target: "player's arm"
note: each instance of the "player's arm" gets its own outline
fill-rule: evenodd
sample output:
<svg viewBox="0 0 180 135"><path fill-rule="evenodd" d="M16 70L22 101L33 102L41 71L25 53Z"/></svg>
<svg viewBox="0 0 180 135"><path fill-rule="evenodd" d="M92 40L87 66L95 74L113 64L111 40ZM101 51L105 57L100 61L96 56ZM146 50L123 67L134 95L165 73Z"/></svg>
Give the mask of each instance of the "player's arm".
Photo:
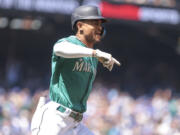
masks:
<svg viewBox="0 0 180 135"><path fill-rule="evenodd" d="M80 46L76 45L75 45L72 43L66 41L62 41L64 42L56 43L55 45L53 49L54 49L54 51L55 55L60 56L66 58L72 58L87 57L92 57L93 55L93 49Z"/></svg>
<svg viewBox="0 0 180 135"><path fill-rule="evenodd" d="M90 48L82 47L84 46L79 46L69 42L65 41L58 43L54 46L53 50L55 54L55 55L60 56L66 58L71 58L88 57L97 57L99 61L103 64L103 66L107 68L111 71L113 67L114 63L118 65L120 65L120 63L114 58L113 58L111 54L103 52L99 50L95 50Z"/></svg>

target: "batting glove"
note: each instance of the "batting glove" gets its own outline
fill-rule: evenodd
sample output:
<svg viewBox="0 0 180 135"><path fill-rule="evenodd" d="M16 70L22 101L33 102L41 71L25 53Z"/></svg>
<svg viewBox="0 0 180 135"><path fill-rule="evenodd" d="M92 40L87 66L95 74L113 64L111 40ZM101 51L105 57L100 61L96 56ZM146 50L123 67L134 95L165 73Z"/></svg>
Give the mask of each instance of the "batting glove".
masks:
<svg viewBox="0 0 180 135"><path fill-rule="evenodd" d="M93 56L97 58L98 58L98 59L103 65L105 67L110 71L111 71L114 65L114 63L118 65L119 66L120 66L120 62L118 61L114 58L113 58L111 54L104 52L103 52L98 49L97 49L93 51Z"/></svg>

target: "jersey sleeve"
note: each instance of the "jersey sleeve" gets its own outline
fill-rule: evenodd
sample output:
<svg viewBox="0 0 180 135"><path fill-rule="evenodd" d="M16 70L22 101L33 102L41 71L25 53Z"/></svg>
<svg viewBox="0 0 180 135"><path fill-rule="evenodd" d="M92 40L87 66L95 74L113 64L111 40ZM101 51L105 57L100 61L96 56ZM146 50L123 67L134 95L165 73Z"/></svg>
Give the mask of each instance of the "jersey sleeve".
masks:
<svg viewBox="0 0 180 135"><path fill-rule="evenodd" d="M55 55L54 51L53 49L52 60L55 61L60 61L58 62L63 63L66 58L59 56ZM63 39L59 39L53 46L57 44L58 43L65 41L66 41L64 38Z"/></svg>
<svg viewBox="0 0 180 135"><path fill-rule="evenodd" d="M53 52L52 56L53 54L52 59L53 61L57 61L61 63L61 64L66 60L68 59L69 61L69 58L61 57L62 56L57 56L54 51L54 50L53 48ZM64 41L72 43L74 42L70 39L72 38L70 37L66 38L63 38L58 40L53 46L53 47L57 44L62 42L66 42ZM78 44L73 43L76 45Z"/></svg>

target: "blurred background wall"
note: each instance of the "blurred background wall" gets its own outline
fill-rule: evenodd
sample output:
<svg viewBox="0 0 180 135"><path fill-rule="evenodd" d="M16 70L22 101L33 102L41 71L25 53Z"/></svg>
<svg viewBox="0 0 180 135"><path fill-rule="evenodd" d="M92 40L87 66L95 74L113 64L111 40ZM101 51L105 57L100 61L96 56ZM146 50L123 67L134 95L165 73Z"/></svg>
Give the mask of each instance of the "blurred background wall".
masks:
<svg viewBox="0 0 180 135"><path fill-rule="evenodd" d="M53 45L58 39L73 33L71 29L70 15L74 8L83 4L92 4L100 7L103 15L109 19L109 22L106 26L107 33L106 36L101 43L97 44L96 47L108 52L112 53L115 57L121 61L122 65L120 68L115 66L112 72L109 72L100 65L97 77L108 83L117 83L123 90L127 90L135 94L150 91L158 87L169 87L176 91L180 88L179 77L179 70L180 66L179 62L180 46L180 27L179 2L174 0L109 0L105 1L93 0L90 1L86 0L69 0L65 1L61 0L48 1L44 2L40 0L25 0L27 1L18 0L14 1L10 0L0 0L0 43L1 47L0 52L0 84L4 87L9 88L17 85L21 87L31 87L33 91L39 87L43 87L48 88L48 84L50 75L50 65L52 49Z"/></svg>

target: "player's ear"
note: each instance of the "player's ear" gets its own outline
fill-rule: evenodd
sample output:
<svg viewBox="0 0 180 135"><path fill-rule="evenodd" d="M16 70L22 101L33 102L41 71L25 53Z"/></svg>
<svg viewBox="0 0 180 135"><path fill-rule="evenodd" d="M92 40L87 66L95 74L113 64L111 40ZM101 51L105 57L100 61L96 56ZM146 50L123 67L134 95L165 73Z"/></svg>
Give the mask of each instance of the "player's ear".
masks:
<svg viewBox="0 0 180 135"><path fill-rule="evenodd" d="M82 23L83 22L79 21L76 23L76 26L79 30L82 26Z"/></svg>
<svg viewBox="0 0 180 135"><path fill-rule="evenodd" d="M83 23L80 21L79 20L76 24L77 29L80 34L83 34L83 30L82 27Z"/></svg>

